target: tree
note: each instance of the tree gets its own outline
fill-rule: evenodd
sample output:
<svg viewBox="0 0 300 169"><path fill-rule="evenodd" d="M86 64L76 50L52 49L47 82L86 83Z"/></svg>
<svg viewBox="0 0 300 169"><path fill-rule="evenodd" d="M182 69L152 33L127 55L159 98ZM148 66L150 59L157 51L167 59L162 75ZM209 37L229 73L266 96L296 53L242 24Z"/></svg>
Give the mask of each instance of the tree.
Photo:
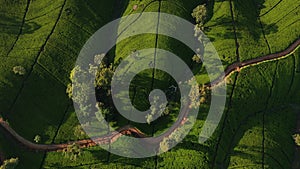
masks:
<svg viewBox="0 0 300 169"><path fill-rule="evenodd" d="M88 103L88 98L90 97L90 93L88 93L89 87L89 82L92 83L90 79L89 78L89 72L88 72L84 70L79 66L75 66L71 72L69 77L72 83L73 84L68 84L67 90L66 91L69 97L70 97L74 100L73 101L79 104L86 105L87 101ZM81 89L79 94L79 90L73 91L74 88ZM83 82L85 83L80 83Z"/></svg>
<svg viewBox="0 0 300 169"><path fill-rule="evenodd" d="M19 159L17 158L12 158L4 161L2 166L0 166L0 169L13 169L18 165L19 161Z"/></svg>
<svg viewBox="0 0 300 169"><path fill-rule="evenodd" d="M193 81L194 80L191 80L188 82L191 86L191 90L189 94L189 99L190 101L189 108L198 108L200 105L199 96L200 98L200 93L198 87L198 83Z"/></svg>
<svg viewBox="0 0 300 169"><path fill-rule="evenodd" d="M199 5L194 9L193 10L192 14L191 14L194 19L195 17L196 23L197 24L203 25L206 19L207 15L207 9L205 4L203 5Z"/></svg>
<svg viewBox="0 0 300 169"><path fill-rule="evenodd" d="M147 114L146 116L146 120L148 124L150 124L154 117L158 115L156 114L162 112L161 116L162 115L167 115L171 112L170 111L168 107L165 102L159 103L159 97L155 96L153 101L153 105L151 105L150 110L151 110L150 114Z"/></svg>
<svg viewBox="0 0 300 169"><path fill-rule="evenodd" d="M202 62L200 56L201 55L197 55L195 54L192 58L193 61L197 63L201 63Z"/></svg>
<svg viewBox="0 0 300 169"><path fill-rule="evenodd" d="M160 145L159 149L161 149L158 151L162 152L160 153L168 151L170 146L169 141L169 140L166 136L162 141L161 143L160 141Z"/></svg>
<svg viewBox="0 0 300 169"><path fill-rule="evenodd" d="M135 50L131 52L131 57L132 55L135 59L139 59L138 58L140 54L138 51Z"/></svg>
<svg viewBox="0 0 300 169"><path fill-rule="evenodd" d="M12 69L15 74L21 75L25 75L26 73L26 69L24 67L20 66L14 66L16 67L12 67L14 68Z"/></svg>
<svg viewBox="0 0 300 169"><path fill-rule="evenodd" d="M109 117L110 113L109 109L107 109L103 107L98 107L98 110L95 114L98 121L102 121L104 119L102 117L106 118L107 121L109 121Z"/></svg>
<svg viewBox="0 0 300 169"><path fill-rule="evenodd" d="M153 115L151 114L147 114L146 116L146 120L148 124L152 123L150 122L153 121Z"/></svg>
<svg viewBox="0 0 300 169"><path fill-rule="evenodd" d="M110 93L111 80L114 73L113 66L111 63L108 67L102 60L105 54L101 54L94 57L94 63L88 65L90 66L86 69L77 65L71 72L69 77L72 83L67 86L66 92L80 110L80 116L85 119L89 119L91 115L89 112L92 110L95 105L91 105L91 100L95 95L94 91L96 90L96 96L99 100L99 96L109 96L111 92ZM109 103L110 99L109 97L105 97L105 99L96 101L103 101L101 102L107 101ZM95 88L91 88L91 84L93 84ZM107 105L102 107L108 107Z"/></svg>
<svg viewBox="0 0 300 169"><path fill-rule="evenodd" d="M102 64L104 62L102 62L105 56L105 54L97 54L99 55L95 55L94 59L94 63L98 65Z"/></svg>
<svg viewBox="0 0 300 169"><path fill-rule="evenodd" d="M297 134L293 135L294 140L297 146L300 146L300 134Z"/></svg>
<svg viewBox="0 0 300 169"><path fill-rule="evenodd" d="M67 93L69 98L72 98L72 95L73 87L71 83L70 82L67 86L66 93Z"/></svg>
<svg viewBox="0 0 300 169"><path fill-rule="evenodd" d="M39 143L41 140L41 136L37 135L34 137L34 141L37 143Z"/></svg>
<svg viewBox="0 0 300 169"><path fill-rule="evenodd" d="M114 68L113 64L107 64L102 60L105 58L105 54L98 54L100 55L95 55L94 59L94 63L96 64L90 64L89 67L89 73L96 76L95 82L95 86L101 88L105 89L109 89L109 88L111 84L111 80L113 76L114 72Z"/></svg>
<svg viewBox="0 0 300 169"><path fill-rule="evenodd" d="M80 124L74 127L74 136L75 136L80 139L85 137L86 133L85 135L85 132Z"/></svg>
<svg viewBox="0 0 300 169"><path fill-rule="evenodd" d="M74 144L68 145L68 147L63 151L63 155L64 154L66 158L68 158L73 161L75 161L77 158L78 157L81 155L81 150L79 146L79 145L76 144L76 143L72 143Z"/></svg>
<svg viewBox="0 0 300 169"><path fill-rule="evenodd" d="M187 131L188 126L186 125L184 126L182 126L177 128L168 136L163 138L163 139L160 143L159 151L161 152L165 152L169 150L170 148L174 146L181 141L184 137L184 135Z"/></svg>
<svg viewBox="0 0 300 169"><path fill-rule="evenodd" d="M103 64L101 64L99 69L96 74L96 87L102 88L107 90L109 89L111 85L111 81L114 73L113 67L112 65L108 66L107 66Z"/></svg>
<svg viewBox="0 0 300 169"><path fill-rule="evenodd" d="M210 102L211 90L210 92L209 88L203 85L200 87L200 103L206 103Z"/></svg>
<svg viewBox="0 0 300 169"><path fill-rule="evenodd" d="M202 104L206 102L206 98L203 96L201 96L200 99L200 104Z"/></svg>

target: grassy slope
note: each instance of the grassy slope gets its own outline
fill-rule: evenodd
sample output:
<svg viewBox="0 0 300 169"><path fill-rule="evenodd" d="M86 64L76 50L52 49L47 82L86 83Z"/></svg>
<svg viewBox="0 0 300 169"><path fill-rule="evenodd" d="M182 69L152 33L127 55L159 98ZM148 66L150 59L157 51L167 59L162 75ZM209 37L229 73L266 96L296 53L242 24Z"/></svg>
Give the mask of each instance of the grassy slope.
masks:
<svg viewBox="0 0 300 169"><path fill-rule="evenodd" d="M228 112L226 112L228 117L224 124L223 133L221 136L219 144L219 149L216 156L216 165L224 165L227 155L231 150L236 142L239 140L244 131L242 129L241 133L237 133L237 131L247 120L252 114L260 111L264 109L270 86L271 86L270 81L268 83L266 79L272 77L271 74L262 76L257 73L255 73L267 66L273 66L269 63L268 65L261 65L254 67L244 69L239 73L237 81L234 90L230 108ZM257 99L257 95L262 95L258 101ZM257 121L261 120L260 118L256 118ZM256 105L250 107L251 105Z"/></svg>
<svg viewBox="0 0 300 169"><path fill-rule="evenodd" d="M142 160L144 161L139 160L123 158L109 153L103 150L99 147L94 147L96 148L84 149L84 155L74 162L71 162L67 159L63 158L62 153L49 153L47 156L44 167L46 168L59 167L88 168L99 168L100 165L102 169L103 168L118 168L122 165L122 168L131 168L141 166L139 167L146 166L154 166L154 161L150 158L147 160ZM76 140L77 138L73 134L73 127L79 123L74 112L70 111L66 116L65 121L60 129L56 138L55 142L65 142L71 140ZM116 59L117 60L121 57L125 57L130 54L133 49L123 50L119 50L118 47L125 48L121 46L126 44L132 42L137 49L142 48L141 44L135 44L133 40L128 41L124 40L126 41L121 42L116 49L116 53L120 53ZM157 3L152 3L148 2L142 2L145 4L151 3L144 11L153 11L158 9ZM134 3L130 2L125 10L124 14L130 14L135 12L131 10ZM148 47L154 47L155 37L151 36L147 36L149 43ZM120 123L128 124L126 120L120 117ZM136 36L136 41L137 41L146 37L141 36ZM143 10L141 7L139 10ZM100 4L102 2L97 2Z"/></svg>
<svg viewBox="0 0 300 169"><path fill-rule="evenodd" d="M47 37L50 35L59 15L63 1L57 1L53 3L49 1L43 1L43 3L39 3L35 1L31 3L26 12L25 20L23 25L21 34L18 34L17 42L13 45L13 49L3 59L4 65L0 68L6 70L2 83L0 91L4 90L4 94L6 93L5 102L1 102L1 110L8 119L12 127L23 136L31 141L35 135L39 133L42 137L42 142L46 143L50 143L55 133L58 123L64 112L65 107L68 103L65 94L62 93L65 89L64 85L62 85L54 79L35 62L40 55L46 42ZM36 168L40 167L43 156L43 153L24 153L16 152L16 147L7 152L8 156L17 155L20 159L20 168ZM11 70L14 65L20 65L25 67L28 73L23 77L18 77L12 74ZM1 2L6 6L13 5L8 2ZM46 11L42 11L39 9L48 7ZM17 1L16 3L25 4L25 2ZM52 104L51 109L50 110L48 104ZM16 80L9 80L9 78L16 79ZM50 83L53 88L49 88ZM14 15L8 11L8 14ZM10 7L2 9L10 9ZM5 91L10 91L9 94Z"/></svg>
<svg viewBox="0 0 300 169"><path fill-rule="evenodd" d="M211 17L210 15L209 21L204 26L209 27L204 31L205 33L210 39L214 45L225 67L231 64L236 61L237 61L235 43L235 38L234 34L232 21L231 17L230 6L228 1L215 1L214 4L210 4L211 7L209 9L214 11L210 13Z"/></svg>
<svg viewBox="0 0 300 169"><path fill-rule="evenodd" d="M278 64L274 78L272 95L269 102L268 108L268 112L265 112L264 127L265 130L264 135L265 139L264 144L264 164L270 168L278 168L282 167L290 169L293 158L293 143L291 137L295 122L294 118L295 116L294 111L289 108L280 109L281 106L285 106L287 102L287 97L298 89L292 89L291 82L297 83L294 80L292 81L295 69L293 61L294 59L292 55L287 58L279 61L275 61L274 64ZM275 4L270 5L266 5L266 9L262 9L261 15L269 11L269 12L261 17L265 34L271 49L271 52L277 52L284 49L296 39L299 35L296 27L299 26L299 22L296 22L299 18L295 16L299 9L293 8L300 5L298 4L289 4L292 2L283 1L274 8L270 10ZM265 4L270 3L270 1L266 1ZM274 108L276 110L269 110ZM244 165L242 161L240 164ZM285 12L278 12L283 11Z"/></svg>
<svg viewBox="0 0 300 169"><path fill-rule="evenodd" d="M246 60L270 53L269 52L267 41L269 43L272 53L281 51L288 47L299 35L299 31L296 30L299 26L299 18L297 14L299 11L299 2L287 1L283 1L277 4L277 1L267 0L256 0L243 2L232 0L232 8L234 16L235 26L237 30L236 34L238 38L237 40L239 44L240 58L242 60ZM235 37L233 27L230 5L230 1L214 1L213 8L213 14L205 25L208 28L204 31L211 39L215 46L225 66L226 66L236 61L235 52Z"/></svg>
<svg viewBox="0 0 300 169"><path fill-rule="evenodd" d="M44 2L34 1L30 3L22 30L22 33L18 36L18 40L9 54L8 57L4 56L1 68L1 93L5 95L5 101L1 102L1 110L8 119L11 125L16 131L29 140L33 140L34 136L38 134L42 136L42 143L49 143L53 142L59 126L67 108L70 103L65 93L65 86L68 82L68 75L73 65L80 48L90 35L106 22L112 18L113 2L105 3L93 1L88 2L75 0L76 1L42 1ZM5 153L9 156L18 156L20 160L19 168L39 168L43 159L43 153L23 152L25 151L16 152L17 148L6 148ZM2 13L11 17L16 16L16 21L11 18L7 22L21 22L19 15L21 15L13 10L19 9L25 11L26 1L20 1L15 4L15 9L11 8L12 2L1 2L1 7ZM19 77L10 71L14 65L21 65L25 67L27 71L26 77ZM1 32L1 36L11 39L1 46L9 44L8 42L15 40L16 31L10 33L11 37ZM92 8L96 5L101 7L103 13L112 13L106 16L98 13ZM15 28L20 27L15 23ZM12 145L5 142L4 145ZM82 16L83 12L86 15ZM5 49L10 49L6 46ZM0 51L5 53L5 50ZM14 103L12 102L17 98Z"/></svg>
<svg viewBox="0 0 300 169"><path fill-rule="evenodd" d="M239 44L239 48L240 60L242 61L246 60L260 56L262 56L270 53L266 41L264 37L263 29L261 26L260 20L258 18L259 10L256 4L257 3L252 2L255 0L253 0L242 2L237 0L233 0L232 3L235 23L237 34L237 40Z"/></svg>
<svg viewBox="0 0 300 169"><path fill-rule="evenodd" d="M292 57L287 58L279 61L279 65L284 65L277 69L273 86L271 98L269 98L269 92L271 88L274 75L272 73L259 75L259 70L269 69L273 67L273 69L266 72L274 72L276 63L273 62L265 63L249 68L243 69L238 78L237 84L235 88L232 102L232 106L228 114L228 116L221 139L219 147L220 147L216 157L216 165L233 167L240 166L254 166L254 168L261 168L263 149L265 155L264 160L266 166L272 166L271 168L279 167L279 165L272 162L272 158L278 161L278 163L284 166L288 166L292 163L287 162L286 157L291 161L293 154L293 145L291 137L292 133L291 132L294 126L295 122L294 118L295 114L287 106L285 97L289 97L288 89L291 82L293 66ZM264 137L265 139L263 148L262 136L262 129L265 129ZM290 148L282 149L283 145ZM262 118L264 113L265 119ZM268 107L265 106L268 102ZM258 94L260 97L256 98Z"/></svg>
<svg viewBox="0 0 300 169"><path fill-rule="evenodd" d="M268 39L272 52L277 52L282 50L286 48L300 36L299 29L300 24L299 20L299 16L300 8L299 9L300 1L282 1L277 5L276 5L278 1L266 0L264 4L265 8L262 9L260 13L261 17L261 21L267 25L264 27L266 34L266 38Z"/></svg>
<svg viewBox="0 0 300 169"><path fill-rule="evenodd" d="M161 168L179 167L186 168L191 168L196 166L199 168L208 168L208 164L207 153L208 152L204 151L207 147L201 145L197 142L199 131L194 131L189 134L183 141L170 151L159 156L158 157L157 165ZM189 21L193 22L193 19L191 17L191 13L194 7L202 2L196 1L192 1L188 3L185 3L181 1L172 1L166 0L168 1L162 1L161 8L161 12L163 12L179 16ZM164 36L158 36L158 47L169 51L175 54L181 58L187 65L191 65L193 53L184 45L178 41L168 37ZM200 128L203 124L203 120L196 121L195 127L199 127ZM163 78L158 75L155 76L158 78ZM159 129L160 125L157 125L156 128Z"/></svg>
<svg viewBox="0 0 300 169"><path fill-rule="evenodd" d="M296 114L288 108L280 108L286 105L289 95L298 90L293 86L290 91L294 68L292 55L285 59L246 68L239 74L237 83L234 92L232 103L224 129L216 157L216 167L220 166L257 168L261 168L263 160L265 166L271 168L290 167L293 154L293 144L290 136L295 123L294 118ZM277 52L284 49L298 37L297 32L295 27L285 27L289 24L282 22L282 25L278 25L279 30L286 28L283 32L267 30L277 26L268 26L267 24L273 25L270 20L264 20L263 17L267 18L267 14L261 18L264 32L267 38L260 36L260 38L267 39L270 44L271 52ZM268 53L264 48L257 47L253 48L253 45L260 45L265 42L259 43L252 42L249 36L254 34L245 33L246 24L242 22L242 17L237 8L241 8L244 4L238 4L236 1L233 5L235 12L235 16L237 19L237 33L239 38L244 37L239 42L241 59L262 56L258 53L266 54ZM285 35L286 44L282 45L282 41L271 37ZM282 1L278 8L286 8L290 2ZM256 24L248 25L251 30L259 30L251 28ZM248 17L255 16L248 11ZM268 98L269 92L272 88L272 95ZM299 18L295 17L289 17L294 21ZM263 144L263 127L264 129L264 147ZM290 148L282 149L283 145ZM268 101L268 107L264 106ZM288 14L290 10L285 10ZM265 12L263 8L261 13ZM262 156L264 152L264 161ZM269 1L264 3L271 3ZM271 44L278 44L276 46ZM263 113L265 117L263 120Z"/></svg>

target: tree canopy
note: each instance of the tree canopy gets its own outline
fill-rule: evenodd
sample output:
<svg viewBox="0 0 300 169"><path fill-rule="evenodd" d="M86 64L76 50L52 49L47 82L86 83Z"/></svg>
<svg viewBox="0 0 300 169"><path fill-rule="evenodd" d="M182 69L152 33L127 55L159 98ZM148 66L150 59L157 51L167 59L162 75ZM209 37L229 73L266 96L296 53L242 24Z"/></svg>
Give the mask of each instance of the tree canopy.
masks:
<svg viewBox="0 0 300 169"><path fill-rule="evenodd" d="M63 151L63 155L64 154L66 158L68 158L73 161L75 161L77 158L78 157L81 155L81 150L79 146L80 145L78 145L75 143L74 143L70 145Z"/></svg>
<svg viewBox="0 0 300 169"><path fill-rule="evenodd" d="M203 26L204 23L206 19L207 15L207 9L205 4L203 5L199 5L195 8L194 9L191 15L192 15L193 19L194 17L196 21L196 25L197 23L200 27Z"/></svg>
<svg viewBox="0 0 300 169"><path fill-rule="evenodd" d="M12 158L4 161L2 166L0 166L0 169L13 169L18 165L19 161L19 159L17 158Z"/></svg>
<svg viewBox="0 0 300 169"><path fill-rule="evenodd" d="M21 75L25 75L26 73L26 69L24 67L20 66L14 66L16 67L12 67L14 68L12 69L15 74Z"/></svg>
<svg viewBox="0 0 300 169"><path fill-rule="evenodd" d="M300 134L295 134L293 137L297 146L300 146Z"/></svg>
<svg viewBox="0 0 300 169"><path fill-rule="evenodd" d="M41 136L40 135L36 135L34 138L34 140L37 144L38 143L41 141Z"/></svg>
<svg viewBox="0 0 300 169"><path fill-rule="evenodd" d="M155 96L153 99L153 104L150 108L151 112L150 114L146 115L146 120L149 125L153 119L157 114L157 113L162 112L161 116L162 115L168 115L169 113L169 109L167 105L166 107L166 103L162 102L163 103L159 103L159 97Z"/></svg>

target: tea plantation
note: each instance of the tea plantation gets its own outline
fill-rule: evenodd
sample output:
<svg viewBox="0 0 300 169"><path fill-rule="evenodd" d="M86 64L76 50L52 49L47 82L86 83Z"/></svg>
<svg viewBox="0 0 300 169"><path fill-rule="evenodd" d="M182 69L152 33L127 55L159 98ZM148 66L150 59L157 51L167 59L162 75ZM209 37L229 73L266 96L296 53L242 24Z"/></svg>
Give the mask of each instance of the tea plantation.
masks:
<svg viewBox="0 0 300 169"><path fill-rule="evenodd" d="M79 124L72 102L66 93L67 86L70 82L70 73L74 66L78 55L85 42L100 28L114 19L136 13L151 12L162 12L178 16L195 24L195 20L191 14L198 5L206 4L207 13L203 30L215 47L225 68L230 65L283 51L300 38L300 1L284 0L199 0L191 0L187 2L182 0L42 0L0 0L0 114L19 135L33 142L36 135L41 137L40 144L59 144L86 138L86 136L78 137L74 130ZM108 152L97 146L81 149L81 154L75 161L65 157L62 152L44 152L30 150L14 140L4 129L0 127L0 160L18 157L19 161L17 168L23 169L58 168L202 168L246 168L257 169L261 168L280 169L294 168L295 143L292 136L295 132L298 114L297 109L300 105L300 52L297 48L289 54L273 60L252 64L230 74L225 80L227 85L226 107L220 123L211 138L202 145L198 141L210 104L207 100L201 105L197 121L186 138L170 151L157 156L139 159L121 157ZM181 42L167 36L151 34L144 34L127 38L116 45L109 53L108 59L110 63L116 63L138 50L149 48L158 48L167 50L179 56L193 71L200 85L207 83L207 75L203 65L192 60L194 53ZM176 85L171 77L164 72L149 68L136 76L130 89L131 101L136 108L146 111L149 107L148 96L151 90L158 88L165 90L171 85ZM116 128L129 124L136 127L149 136L156 136L163 132L177 120L176 110L150 124L134 123L116 113L110 124ZM12 69L17 66L24 68L24 75L16 74ZM153 54L154 65L159 56ZM117 33L121 34L124 28L120 26ZM158 14L157 26L161 25Z"/></svg>

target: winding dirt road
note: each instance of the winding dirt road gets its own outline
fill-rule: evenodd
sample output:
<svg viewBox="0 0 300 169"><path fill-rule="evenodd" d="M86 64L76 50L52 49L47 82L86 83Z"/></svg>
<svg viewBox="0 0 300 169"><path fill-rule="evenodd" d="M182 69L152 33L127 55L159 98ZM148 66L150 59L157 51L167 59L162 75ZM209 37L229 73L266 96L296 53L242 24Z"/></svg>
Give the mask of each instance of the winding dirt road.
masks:
<svg viewBox="0 0 300 169"><path fill-rule="evenodd" d="M27 140L21 136L12 129L7 122L0 118L0 125L17 141L23 145L27 148L31 150L40 151L54 151L66 149L70 144L71 146L74 142L75 143L81 148L94 146L98 144L109 144L111 140L115 140L122 136L123 135L131 135L133 132L136 136L141 138L146 137L143 133L136 128L128 125L123 127L118 130L100 138L94 139L94 141L90 139L86 139L82 140L74 141L62 144L37 144L30 142L32 141Z"/></svg>
<svg viewBox="0 0 300 169"><path fill-rule="evenodd" d="M93 139L86 139L60 144L40 144L32 143L31 141L27 140L21 136L9 126L9 124L1 118L0 119L0 126L18 142L25 146L27 148L31 150L38 151L55 151L62 150L66 149L69 145L76 144L81 148L89 147L93 146L113 143L115 141L120 137L123 135L130 135L139 138L146 138L146 139L142 140L148 144L159 144L164 138L169 136L171 134L178 128L183 125L188 121L186 117L187 117L189 108L189 102L183 109L183 113L180 114L177 120L172 127L171 127L162 135L148 139L147 138L148 136L143 133L138 129L135 127L128 125L125 126L120 128L115 131L101 137Z"/></svg>
<svg viewBox="0 0 300 169"><path fill-rule="evenodd" d="M95 146L98 144L108 144L113 142L123 135L131 135L135 137L142 138L146 138L149 137L136 128L128 125L121 128L104 136L97 138L93 140L89 139L80 140L62 144L37 144L30 142L32 141L27 140L21 136L10 127L7 122L0 118L0 126L17 141L19 142L27 148L31 150L38 151L56 151L66 149L70 145L76 143L80 148ZM236 71L241 68L252 65L271 60L282 58L292 53L299 47L300 43L300 38L292 44L285 50L281 52L264 56L241 62L232 64L226 68L224 76L221 76L207 86L213 87L226 79L232 72ZM160 142L163 138L168 136L187 121L188 121L187 117L189 110L189 106L185 106L183 109L183 113L178 117L178 119L169 130L162 135L158 136L153 139L149 139L150 143L156 144Z"/></svg>
<svg viewBox="0 0 300 169"><path fill-rule="evenodd" d="M212 82L206 85L209 87L212 87L219 84L220 83L233 72L245 67L267 61L278 59L286 56L292 53L299 47L300 43L300 38L293 43L286 49L284 51L277 53L271 54L264 56L248 60L241 62L237 62L230 65L226 68L224 72L224 76L221 76Z"/></svg>

